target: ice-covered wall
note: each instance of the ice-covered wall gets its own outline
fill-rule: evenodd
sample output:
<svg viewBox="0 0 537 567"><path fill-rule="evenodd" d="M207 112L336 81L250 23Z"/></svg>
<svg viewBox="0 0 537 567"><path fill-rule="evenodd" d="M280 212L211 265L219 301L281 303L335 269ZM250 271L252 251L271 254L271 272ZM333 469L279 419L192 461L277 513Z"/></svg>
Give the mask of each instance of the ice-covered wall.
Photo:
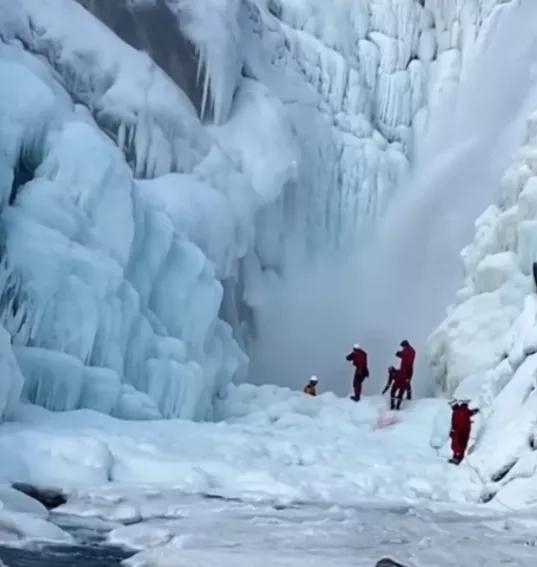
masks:
<svg viewBox="0 0 537 567"><path fill-rule="evenodd" d="M1 321L11 335L15 353L26 379L24 396L55 410L90 407L125 417L179 416L198 419L211 418L212 401L247 362L231 332L244 344L253 330L258 288L285 273L288 254L298 248L303 259L322 258L338 247L354 253L407 170L418 134L424 129L429 109L449 82L456 82L460 60L495 1L458 2L402 0L323 3L314 1L210 0L142 0L124 3L123 17L113 18L98 0L83 0L83 4L111 27L106 27L73 0L24 0L0 5L0 178L3 232ZM184 58L165 57L175 45ZM136 51L121 41L118 36L147 52ZM135 14L128 29L125 14ZM201 81L192 78L194 65Z"/></svg>
<svg viewBox="0 0 537 567"><path fill-rule="evenodd" d="M187 97L147 56L126 46L79 5L68 1L28 2L0 6L0 126L3 246L2 265L2 322L10 333L25 382L24 395L32 401L56 410L89 407L127 417L181 416L188 418L211 418L212 397L220 393L246 359L233 339L230 327L218 317L223 291L219 279L226 277L253 238L252 218L256 200L246 179L204 129Z"/></svg>
<svg viewBox="0 0 537 567"><path fill-rule="evenodd" d="M312 271L304 263L291 261L287 271L296 273L258 311L261 330L254 359L257 364L254 378L262 382L275 379L280 384L297 386L311 373L320 374L325 387L342 394L347 392L349 376L342 361L342 351L356 340L364 342L377 365L371 391L377 391L390 360L385 353L373 352L376 342L389 342L390 338L368 334L360 323L365 319L362 307L376 317L369 301L370 292L377 284L372 280L368 289L360 289L364 271L359 264L365 245L393 197L395 189L410 190L401 184L416 153L423 150L420 142L429 122L433 124L450 91L456 90L463 64L472 52L478 33L496 2L429 2L425 4L410 1L364 2L339 1L329 3L287 0L269 2L268 7L274 18L265 20L286 36L285 45L291 46L291 59L286 48L269 50L280 54L288 74L296 68L322 100L316 104L316 116L331 125L329 129L312 133L299 123L296 130L306 132L300 143L301 148L312 148L312 140L331 140L328 151L322 151L323 169L308 180L306 172L300 176L308 181L286 191L285 211L295 211L300 235L322 259ZM401 277L383 265L381 274L395 299L393 281ZM314 154L303 163L319 163ZM333 169L333 175L327 178L327 162ZM359 305L360 296L364 298L364 306ZM273 352L285 353L274 358ZM280 333L279 324L287 330ZM394 345L388 347L391 357Z"/></svg>
<svg viewBox="0 0 537 567"><path fill-rule="evenodd" d="M477 221L474 240L462 253L466 276L465 286L459 291L457 300L446 319L429 339L429 358L438 387L457 397L468 398L483 410L483 425L474 448L472 460L487 488L487 497L508 501L512 507L526 506L535 501L535 482L537 475L537 295L531 267L537 259L537 115L532 115L528 122L528 135L525 143L517 153L503 180L503 195L500 203L489 207Z"/></svg>
<svg viewBox="0 0 537 567"><path fill-rule="evenodd" d="M492 205L476 220L474 241L461 252L466 275L465 286L459 291L456 304L451 307L447 318L430 338L430 357L436 381L440 388L452 393L459 388L465 389L475 380L474 396L483 388L483 396L495 380L499 380L500 389L510 368L512 374L533 348L525 342L532 327L531 310L535 287L532 274L532 266L537 257L537 115L529 118L527 142L517 153L502 182L502 198L499 204ZM483 401L491 403L499 389L484 396Z"/></svg>

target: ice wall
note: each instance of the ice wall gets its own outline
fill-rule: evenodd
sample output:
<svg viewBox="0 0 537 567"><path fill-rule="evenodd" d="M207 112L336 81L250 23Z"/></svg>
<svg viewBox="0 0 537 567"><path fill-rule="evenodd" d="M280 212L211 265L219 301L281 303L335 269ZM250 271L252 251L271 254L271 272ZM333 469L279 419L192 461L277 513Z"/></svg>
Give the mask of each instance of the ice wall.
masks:
<svg viewBox="0 0 537 567"><path fill-rule="evenodd" d="M419 136L445 85L458 79L458 62L495 2L339 1L329 8L315 1L210 0L142 0L118 3L115 9L99 0L82 0L86 10L72 0L22 0L0 5L0 190L5 244L2 265L1 321L10 334L25 380L24 397L56 410L90 407L130 418L179 416L200 419L211 418L213 397L225 394L226 384L245 370L245 348L257 358L258 347L272 355L254 366L258 379L294 384L310 371L303 359L329 374L355 327L353 259L408 169ZM304 300L297 313L284 308L300 294ZM329 298L321 304L313 292L322 287ZM297 364L284 353L298 353ZM175 47L182 58L167 55Z"/></svg>
<svg viewBox="0 0 537 567"><path fill-rule="evenodd" d="M483 498L513 507L531 506L535 501L535 483L537 475L537 415L536 411L537 373L537 308L535 283L532 274L532 265L537 259L537 114L529 118L526 142L517 152L503 179L501 200L487 209L476 222L474 239L462 253L466 277L464 286L458 293L457 300L446 319L431 336L429 342L429 359L438 388L457 396L469 398L482 409L483 424L473 449L471 460L486 488Z"/></svg>
<svg viewBox="0 0 537 567"><path fill-rule="evenodd" d="M396 346L403 337L409 338L423 353L427 337L445 315L445 310L463 279L458 253L472 236L474 220L488 204L497 200L501 175L515 150L523 140L525 121L537 103L537 90L533 75L535 40L531 23L536 16L535 4L522 2L502 6L481 26L479 38L458 54L454 49L449 57L458 64L451 70L453 78L460 77L457 82L442 79L442 86L457 86L444 93L444 104L439 104L431 116L430 126L418 145L411 174L396 194L378 231L379 238L367 253L359 294L365 299L361 305L365 315L360 323L363 333L371 339L373 360L391 361ZM415 383L420 394L431 394L431 377L424 357L420 357Z"/></svg>
<svg viewBox="0 0 537 567"><path fill-rule="evenodd" d="M424 148L423 136L453 102L463 67L471 59L480 31L498 2L359 2L341 1L329 3L291 0L269 3L270 11L281 21L298 64L311 86L323 97L317 114L333 124L325 133L314 132L300 143L304 148L312 138L332 140L337 151L322 155L322 162L332 164L334 176L330 179L317 174L310 181L285 194L298 196L295 202L287 200L285 207L311 222L300 231L315 250L304 263L286 249L284 275L266 295L255 296L261 306L257 320L260 337L255 346L254 379L298 386L312 372L322 377L324 387L346 394L349 382L349 370L342 359L353 342L361 341L372 355L373 371L371 391L378 391L396 347L404 335L417 343L412 327L417 318L409 311L415 299L406 301L398 283L407 277L392 263L380 260L378 273L368 274L369 265L380 255L370 244L375 231L382 246L388 238L400 238L387 230L387 222L379 223L398 189L394 215L403 207L414 187L403 184L409 168ZM441 317L448 297L444 297L441 314L429 322L428 333ZM419 219L410 219L416 231L420 229ZM305 163L318 162L313 156Z"/></svg>
<svg viewBox="0 0 537 567"><path fill-rule="evenodd" d="M25 2L0 7L0 90L2 215L5 243L2 259L2 321L11 336L25 378L24 397L55 410L89 407L128 418L166 417L211 418L212 398L219 395L246 359L232 337L231 328L218 317L223 290L219 279L226 276L251 242L255 198L244 176L208 136L187 97L148 57L126 46L82 8L70 1Z"/></svg>
<svg viewBox="0 0 537 567"><path fill-rule="evenodd" d="M476 396L482 395L482 402L490 404L533 348L531 344L531 335L534 330L533 303L535 288L532 275L532 264L537 258L535 243L537 158L537 115L529 119L526 143L517 151L515 158L503 177L501 199L498 204L489 206L475 223L475 235L472 243L463 250L462 257L466 277L464 286L458 291L456 303L451 307L447 318L431 336L429 353L436 384L451 394L460 388Z"/></svg>

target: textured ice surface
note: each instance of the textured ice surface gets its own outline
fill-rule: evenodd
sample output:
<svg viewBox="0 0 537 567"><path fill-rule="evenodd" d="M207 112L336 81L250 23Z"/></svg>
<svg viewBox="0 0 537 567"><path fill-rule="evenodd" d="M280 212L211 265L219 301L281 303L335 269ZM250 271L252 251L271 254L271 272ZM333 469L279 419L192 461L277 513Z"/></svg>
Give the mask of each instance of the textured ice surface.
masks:
<svg viewBox="0 0 537 567"><path fill-rule="evenodd" d="M22 480L65 487L73 493L64 511L113 522L110 541L152 551L137 557L133 564L178 565L180 561L237 564L237 548L249 563L367 564L392 551L402 561L453 567L474 563L528 565L530 538L503 519L492 533L454 518L374 516L369 508L366 519L340 505L458 506L468 511L482 499L489 514L535 506L537 308L530 273L536 253L536 119L530 120L528 142L505 177L504 199L478 219L475 242L463 252L468 279L450 316L431 339L431 356L438 385L480 404L484 410L473 431L470 456L459 469L446 465L448 412L444 401L413 402L393 427L374 429L383 402L376 398L359 405L328 395L313 400L279 390L243 387L222 402L230 381L242 373L253 336L264 338L260 314L273 307L267 299L299 272L307 275L295 289L317 291L303 268L316 260L324 273L341 258L352 259L394 195L418 149L417 141L456 88L481 27L498 0L458 2L435 0L338 1L328 4L311 0L223 1L144 1L119 3L118 13L96 0L83 1L108 27L70 0L21 0L0 5L0 204L1 208L0 319L2 324L0 414L12 416L19 396L53 410L97 409L60 415L26 408L0 430L1 481ZM3 485L0 491L0 540L18 544L34 540L71 541L68 535L48 522L47 513ZM287 310L275 310L278 324L268 331L282 336L286 350L293 347ZM210 418L226 415L226 422L197 424L182 420L130 423L115 419ZM307 507L285 517L260 511L259 502ZM268 348L270 379L289 380L277 365L285 350ZM163 52L153 36L135 31L146 16L162 34ZM185 492L211 496L208 516L201 505L183 504ZM289 369L299 381L316 354L297 352L302 366ZM350 335L341 321L338 325L317 325L322 340L337 327ZM247 500L232 510L227 502L214 510L214 498ZM217 519L228 530L216 545L212 538ZM199 512L188 532L181 517ZM330 346L321 340L314 350L323 358ZM313 305L330 304L330 297L316 296ZM237 512L248 525L229 521ZM122 27L130 16L135 32Z"/></svg>
<svg viewBox="0 0 537 567"><path fill-rule="evenodd" d="M0 428L0 451L7 456L3 474L6 479L76 490L113 490L113 485L168 486L182 492L285 505L301 503L347 504L364 502L421 504L432 502L458 503L462 506L479 503L484 485L470 462L457 469L447 463L450 453L445 441L440 448L433 446L431 438L437 414L447 406L446 400L427 400L406 404L397 424L380 430L376 426L379 413L385 409L385 400L373 397L359 404L327 394L312 399L302 394L267 386L261 388L243 385L218 409L229 416L226 421L215 423L196 423L184 420L129 422L87 410L75 412L52 413L37 407L26 407L18 414L16 423L7 423ZM114 514L137 517L141 511L118 500ZM90 514L93 507L88 506L85 513Z"/></svg>
<svg viewBox="0 0 537 567"><path fill-rule="evenodd" d="M247 350L273 331L258 324L277 281L287 286L288 270L332 255L338 247L347 261L383 210L408 168L417 134L425 127L428 110L441 103L440 85L456 84L460 63L494 2L472 2L464 7L439 1L337 2L330 10L317 2L254 2L250 0L197 1L123 2L83 1L88 11L72 0L22 0L0 6L0 196L3 231L1 321L11 335L26 381L24 396L55 410L87 407L127 418L179 417L211 419L214 399L223 395L230 379L244 374ZM269 379L270 370L258 364L259 380ZM281 381L289 380L292 371L273 370Z"/></svg>
<svg viewBox="0 0 537 567"><path fill-rule="evenodd" d="M126 561L129 566L190 566L209 567L215 563L225 566L289 566L372 567L383 557L390 557L408 566L464 567L470 562L497 567L513 562L522 567L532 567L535 537L531 527L523 528L504 518L484 515L480 517L443 511L413 510L403 507L359 507L355 508L300 506L281 509L222 501L179 500L175 510L176 519L148 521L141 525L153 527L147 534L156 536L143 552ZM174 536L167 545L159 545L159 527ZM132 526L132 546L137 545L137 528ZM129 527L122 533L129 534Z"/></svg>
<svg viewBox="0 0 537 567"><path fill-rule="evenodd" d="M430 446L429 437L435 414L448 406L443 400L424 400L406 405L398 424L380 431L374 426L384 401L367 398L360 404L326 395L314 399L285 390L242 386L226 403L231 416L226 422L201 424L178 420L139 423L128 422L90 411L54 413L30 406L18 414L18 422L1 426L0 443L5 483L12 475L45 486L62 486L69 496L68 502L54 511L54 518L66 527L80 525L106 533L108 542L142 552L131 560L133 565L214 565L215 558L227 565L371 565L382 556L391 556L407 564L464 567L470 559L498 567L509 559L524 567L532 566L535 535L531 524L532 508L512 516L510 508L524 492L512 493L506 502L477 503L485 485L480 479L473 456L458 468L447 463L448 452ZM17 510L22 519L35 518L42 522L22 543L45 537L46 510L23 496L16 495L8 488L0 488L0 500L9 511ZM13 543L4 528L0 512L0 542ZM20 462L5 457L18 454Z"/></svg>
<svg viewBox="0 0 537 567"><path fill-rule="evenodd" d="M482 481L489 484L489 497L514 507L537 502L534 485L537 477L536 429L537 311L532 265L537 259L537 242L535 238L537 153L536 116L532 115L528 122L526 142L517 152L503 179L501 201L487 209L475 223L475 238L462 253L466 277L465 283L445 320L432 335L429 341L429 356L434 377L438 386L457 396L472 398L483 410L483 427L474 447L473 456Z"/></svg>

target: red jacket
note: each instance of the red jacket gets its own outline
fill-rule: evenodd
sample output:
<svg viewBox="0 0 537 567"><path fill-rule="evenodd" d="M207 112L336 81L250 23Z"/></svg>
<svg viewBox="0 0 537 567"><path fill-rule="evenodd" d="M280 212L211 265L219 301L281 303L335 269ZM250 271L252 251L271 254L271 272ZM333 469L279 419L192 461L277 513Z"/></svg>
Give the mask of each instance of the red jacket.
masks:
<svg viewBox="0 0 537 567"><path fill-rule="evenodd" d="M457 404L453 406L451 428L452 432L462 433L466 433L470 431L472 422L471 419L478 411L477 409L472 410L466 405Z"/></svg>
<svg viewBox="0 0 537 567"><path fill-rule="evenodd" d="M400 370L405 372L412 373L413 371L413 367L416 353L414 348L410 346L406 346L396 353L396 356L400 358L401 360Z"/></svg>
<svg viewBox="0 0 537 567"><path fill-rule="evenodd" d="M367 354L363 349L358 349L352 351L346 358L347 361L351 361L356 368L362 370L367 370L368 366Z"/></svg>
<svg viewBox="0 0 537 567"><path fill-rule="evenodd" d="M382 393L386 393L392 384L398 389L405 389L407 382L405 374L399 370L390 371L389 374L388 381Z"/></svg>

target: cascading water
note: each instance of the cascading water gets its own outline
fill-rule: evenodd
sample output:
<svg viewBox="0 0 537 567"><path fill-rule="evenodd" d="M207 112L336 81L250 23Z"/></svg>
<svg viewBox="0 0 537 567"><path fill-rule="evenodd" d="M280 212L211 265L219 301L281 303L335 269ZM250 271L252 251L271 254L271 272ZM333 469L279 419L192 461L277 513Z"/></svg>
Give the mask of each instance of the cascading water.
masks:
<svg viewBox="0 0 537 567"><path fill-rule="evenodd" d="M471 238L475 219L486 206L498 199L501 175L516 148L522 143L526 118L537 106L537 36L535 32L537 5L533 0L522 0L498 7L483 29L473 52L463 65L459 86L431 118L428 134L418 143L418 154L409 178L396 194L378 231L376 242L366 251L360 284L361 305L355 311L359 320L356 329L371 354L373 375L383 379L396 347L403 337L416 344L422 355L427 337L442 317L462 279L462 265L459 254ZM432 388L422 356L416 373L417 392L424 395Z"/></svg>

